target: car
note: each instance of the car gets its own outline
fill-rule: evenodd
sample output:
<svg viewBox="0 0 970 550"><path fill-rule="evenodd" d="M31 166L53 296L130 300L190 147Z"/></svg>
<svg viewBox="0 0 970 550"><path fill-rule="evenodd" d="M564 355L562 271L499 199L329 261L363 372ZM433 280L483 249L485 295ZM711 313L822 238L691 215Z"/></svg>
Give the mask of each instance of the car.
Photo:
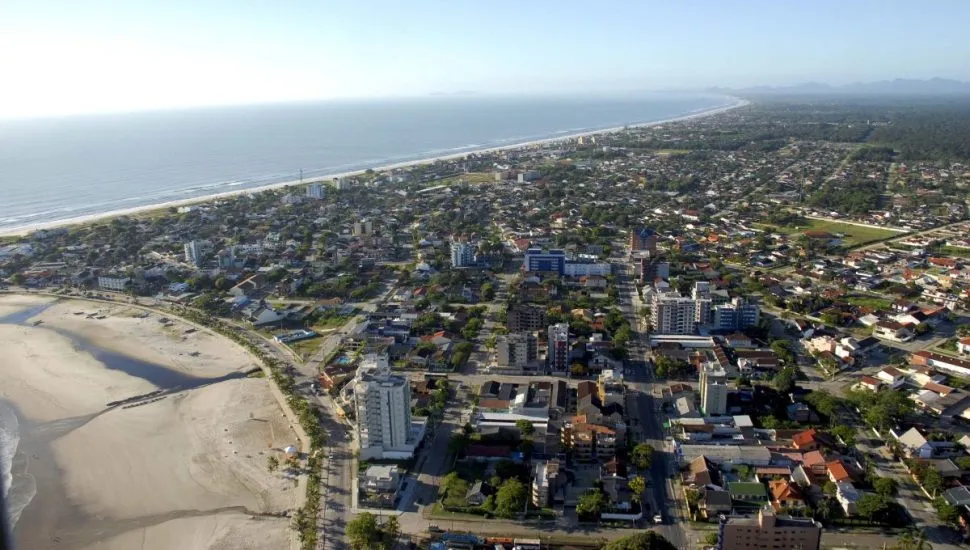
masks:
<svg viewBox="0 0 970 550"><path fill-rule="evenodd" d="M655 514L653 518L653 522L656 524L662 524L663 522L663 518L662 514Z"/></svg>

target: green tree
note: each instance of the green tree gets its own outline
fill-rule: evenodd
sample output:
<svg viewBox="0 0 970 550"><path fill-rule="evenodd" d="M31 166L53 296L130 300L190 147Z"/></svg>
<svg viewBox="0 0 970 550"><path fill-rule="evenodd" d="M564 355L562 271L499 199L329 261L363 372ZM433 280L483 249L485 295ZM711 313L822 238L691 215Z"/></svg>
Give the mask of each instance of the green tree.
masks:
<svg viewBox="0 0 970 550"><path fill-rule="evenodd" d="M576 508L577 515L585 516L590 516L598 518L603 509L607 506L608 502L605 494L600 489L592 489L580 495Z"/></svg>
<svg viewBox="0 0 970 550"><path fill-rule="evenodd" d="M376 517L372 514L368 512L362 512L346 524L345 532L349 539L351 548L355 550L370 550L373 544L379 540L380 534Z"/></svg>
<svg viewBox="0 0 970 550"><path fill-rule="evenodd" d="M842 424L831 427L830 431L835 435L842 439L846 446L851 447L855 446L856 430L854 427Z"/></svg>
<svg viewBox="0 0 970 550"><path fill-rule="evenodd" d="M708 533L704 538L704 542L706 545L715 546L719 543L719 537L717 533Z"/></svg>
<svg viewBox="0 0 970 550"><path fill-rule="evenodd" d="M951 505L941 498L939 498L934 501L934 505L936 508L939 519L944 523L951 525L957 525L959 521L960 515L959 510L955 507Z"/></svg>
<svg viewBox="0 0 970 550"><path fill-rule="evenodd" d="M631 499L639 503L640 502L646 489L646 484L644 478L641 476L635 476L628 482L628 486L632 494Z"/></svg>
<svg viewBox="0 0 970 550"><path fill-rule="evenodd" d="M526 503L527 493L525 486L521 481L516 478L512 478L504 481L499 488L496 494L495 503L495 513L499 516L507 518L511 518L523 511Z"/></svg>
<svg viewBox="0 0 970 550"><path fill-rule="evenodd" d="M939 471L934 468L927 468L922 478L921 483L923 487L934 499L942 489L944 482L943 478Z"/></svg>
<svg viewBox="0 0 970 550"><path fill-rule="evenodd" d="M826 481L823 487L823 493L828 496L832 496L836 495L837 491L837 487L835 483L831 481Z"/></svg>
<svg viewBox="0 0 970 550"><path fill-rule="evenodd" d="M865 493L856 501L856 509L858 514L871 521L878 519L885 516L889 509L889 500L884 496L873 493Z"/></svg>
<svg viewBox="0 0 970 550"><path fill-rule="evenodd" d="M892 496L896 493L898 486L897 482L893 479L884 477L875 479L872 483L873 487L877 494L887 498Z"/></svg>
<svg viewBox="0 0 970 550"><path fill-rule="evenodd" d="M782 369L774 376L772 381L775 388L781 393L785 394L789 393L794 389L797 375L794 368L790 367L786 367Z"/></svg>
<svg viewBox="0 0 970 550"><path fill-rule="evenodd" d="M964 456L956 459L955 462L956 464L961 470L970 471L970 456Z"/></svg>
<svg viewBox="0 0 970 550"><path fill-rule="evenodd" d="M615 540L605 545L602 550L677 550L675 546L657 532L653 531L645 531Z"/></svg>
<svg viewBox="0 0 970 550"><path fill-rule="evenodd" d="M630 454L630 458L639 470L646 470L650 468L653 458L654 448L650 445L646 443L641 443L636 445Z"/></svg>
<svg viewBox="0 0 970 550"><path fill-rule="evenodd" d="M383 540L389 549L400 535L400 525L398 516L390 515L381 528Z"/></svg>
<svg viewBox="0 0 970 550"><path fill-rule="evenodd" d="M535 430L533 424L529 420L523 419L518 419L515 424L518 429L523 436L529 436L533 434Z"/></svg>
<svg viewBox="0 0 970 550"><path fill-rule="evenodd" d="M469 488L468 482L460 478L456 472L452 472L445 476L442 480L441 486L445 489L445 496L443 500L443 505L447 508L459 508L465 506L466 502L465 498Z"/></svg>

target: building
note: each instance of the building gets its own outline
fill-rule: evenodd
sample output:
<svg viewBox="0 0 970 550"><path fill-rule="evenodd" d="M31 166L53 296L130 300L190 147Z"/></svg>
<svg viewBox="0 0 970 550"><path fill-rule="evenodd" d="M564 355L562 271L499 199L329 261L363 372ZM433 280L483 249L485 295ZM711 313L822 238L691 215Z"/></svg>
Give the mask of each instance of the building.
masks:
<svg viewBox="0 0 970 550"><path fill-rule="evenodd" d="M612 271L612 265L607 262L597 262L595 256L581 255L573 259L567 258L565 251L560 249L553 249L545 252L540 248L530 248L526 251L523 263L523 268L526 272L535 273L553 273L563 276L573 277L608 276Z"/></svg>
<svg viewBox="0 0 970 550"><path fill-rule="evenodd" d="M313 199L323 199L325 196L325 191L324 186L319 183L312 183L306 186L306 197Z"/></svg>
<svg viewBox="0 0 970 550"><path fill-rule="evenodd" d="M617 440L616 431L608 427L596 424L578 422L576 423L566 423L561 432L561 438L563 446L571 451L574 459L579 461L606 460L615 457Z"/></svg>
<svg viewBox="0 0 970 550"><path fill-rule="evenodd" d="M382 458L388 453L402 452L406 454L413 452L415 442L412 437L411 406L411 392L408 378L390 373L387 356L368 355L362 362L352 383L357 424L357 440L360 446L360 455L361 459L374 458Z"/></svg>
<svg viewBox="0 0 970 550"><path fill-rule="evenodd" d="M730 303L717 305L713 306L711 320L712 330L727 332L731 332L745 329L757 325L760 319L760 311L758 306L754 304L749 304L742 298L736 296Z"/></svg>
<svg viewBox="0 0 970 550"><path fill-rule="evenodd" d="M707 362L701 366L700 377L701 410L706 416L719 415L724 415L727 410L727 397L728 393L727 374L724 369L712 363Z"/></svg>
<svg viewBox="0 0 970 550"><path fill-rule="evenodd" d="M656 255L657 234L653 229L647 228L639 228L631 231L629 245L631 252L647 251L652 256Z"/></svg>
<svg viewBox="0 0 970 550"><path fill-rule="evenodd" d="M914 333L907 327L895 321L887 320L883 320L876 323L873 330L873 336L877 338L885 339L897 342L906 342L914 337Z"/></svg>
<svg viewBox="0 0 970 550"><path fill-rule="evenodd" d="M658 334L694 334L697 322L697 303L693 298L680 296L676 293L658 293L653 296L651 307L651 318L652 332Z"/></svg>
<svg viewBox="0 0 970 550"><path fill-rule="evenodd" d="M97 280L99 289L103 290L123 292L129 287L132 280L128 277L112 276L99 276Z"/></svg>
<svg viewBox="0 0 970 550"><path fill-rule="evenodd" d="M358 220L353 225L353 236L362 236L371 235L374 233L373 226L373 222L370 220Z"/></svg>
<svg viewBox="0 0 970 550"><path fill-rule="evenodd" d="M794 518L786 516L777 516L771 506L764 506L757 517L730 517L720 522L718 550L747 550L753 548L775 550L818 550L820 546L822 525L811 518Z"/></svg>
<svg viewBox="0 0 970 550"><path fill-rule="evenodd" d="M457 241L452 241L450 247L451 265L456 268L470 267L475 265L475 252L476 248L472 243Z"/></svg>
<svg viewBox="0 0 970 550"><path fill-rule="evenodd" d="M540 462L535 465L535 474L532 481L531 492L532 501L535 506L541 508L549 508L555 502L557 493L561 491L564 487L566 482L566 476L560 472L560 463L558 459L552 459L546 462Z"/></svg>
<svg viewBox="0 0 970 550"><path fill-rule="evenodd" d="M526 272L552 272L562 275L565 270L566 255L564 250L559 249L555 250L544 251L539 248L529 248L524 257L523 267Z"/></svg>
<svg viewBox="0 0 970 550"><path fill-rule="evenodd" d="M556 371L563 371L568 368L569 356L570 351L569 342L569 325L566 323L559 323L548 327L548 344L547 361L550 369Z"/></svg>
<svg viewBox="0 0 970 550"><path fill-rule="evenodd" d="M535 335L530 333L516 333L499 337L496 342L497 358L497 364L501 367L509 367L524 368L537 361L537 339Z"/></svg>
<svg viewBox="0 0 970 550"><path fill-rule="evenodd" d="M643 256L638 259L638 268L639 280L641 284L647 284L659 278L665 280L669 278L669 263L655 260L647 256Z"/></svg>
<svg viewBox="0 0 970 550"><path fill-rule="evenodd" d="M193 240L184 244L184 252L185 262L192 265L197 266L201 265L203 256L201 244L199 241Z"/></svg>
<svg viewBox="0 0 970 550"><path fill-rule="evenodd" d="M394 492L398 488L400 481L400 469L395 465L369 465L362 476L361 487L370 492Z"/></svg>
<svg viewBox="0 0 970 550"><path fill-rule="evenodd" d="M545 319L545 310L543 307L529 304L518 304L508 309L507 315L507 327L512 332L534 332L542 330L546 326Z"/></svg>

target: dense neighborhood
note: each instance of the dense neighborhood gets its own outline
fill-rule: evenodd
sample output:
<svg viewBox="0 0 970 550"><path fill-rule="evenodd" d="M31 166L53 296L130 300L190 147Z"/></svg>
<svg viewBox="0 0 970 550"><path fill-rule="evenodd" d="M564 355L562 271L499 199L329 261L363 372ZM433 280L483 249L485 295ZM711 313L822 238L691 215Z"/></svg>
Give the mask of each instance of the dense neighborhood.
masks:
<svg viewBox="0 0 970 550"><path fill-rule="evenodd" d="M712 116L501 150L244 195L69 227L42 230L0 242L0 279L7 290L133 301L220 322L263 340L308 379L302 390L314 396L315 414L336 414L341 428L322 437L353 450L344 495L323 495L324 529L358 549L405 541L429 548L663 548L657 533L673 548L819 548L837 541L857 547L949 548L970 537L970 220L970 159L954 156L940 136L912 135L894 105L755 99L752 104ZM946 105L968 118L966 105Z"/></svg>

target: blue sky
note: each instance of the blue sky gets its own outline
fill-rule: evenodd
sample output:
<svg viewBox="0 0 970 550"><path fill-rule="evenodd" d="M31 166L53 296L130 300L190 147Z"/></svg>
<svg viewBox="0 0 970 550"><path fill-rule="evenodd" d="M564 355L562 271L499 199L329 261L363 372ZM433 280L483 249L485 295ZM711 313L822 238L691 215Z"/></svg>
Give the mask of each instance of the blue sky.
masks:
<svg viewBox="0 0 970 550"><path fill-rule="evenodd" d="M965 30L970 14L969 0L900 1L888 0L670 0L666 1L480 0L343 0L1 0L0 9L0 117L28 116L315 99L407 96L464 91L487 93L584 93L822 81L836 84L877 79L943 77L970 80L970 43Z"/></svg>

